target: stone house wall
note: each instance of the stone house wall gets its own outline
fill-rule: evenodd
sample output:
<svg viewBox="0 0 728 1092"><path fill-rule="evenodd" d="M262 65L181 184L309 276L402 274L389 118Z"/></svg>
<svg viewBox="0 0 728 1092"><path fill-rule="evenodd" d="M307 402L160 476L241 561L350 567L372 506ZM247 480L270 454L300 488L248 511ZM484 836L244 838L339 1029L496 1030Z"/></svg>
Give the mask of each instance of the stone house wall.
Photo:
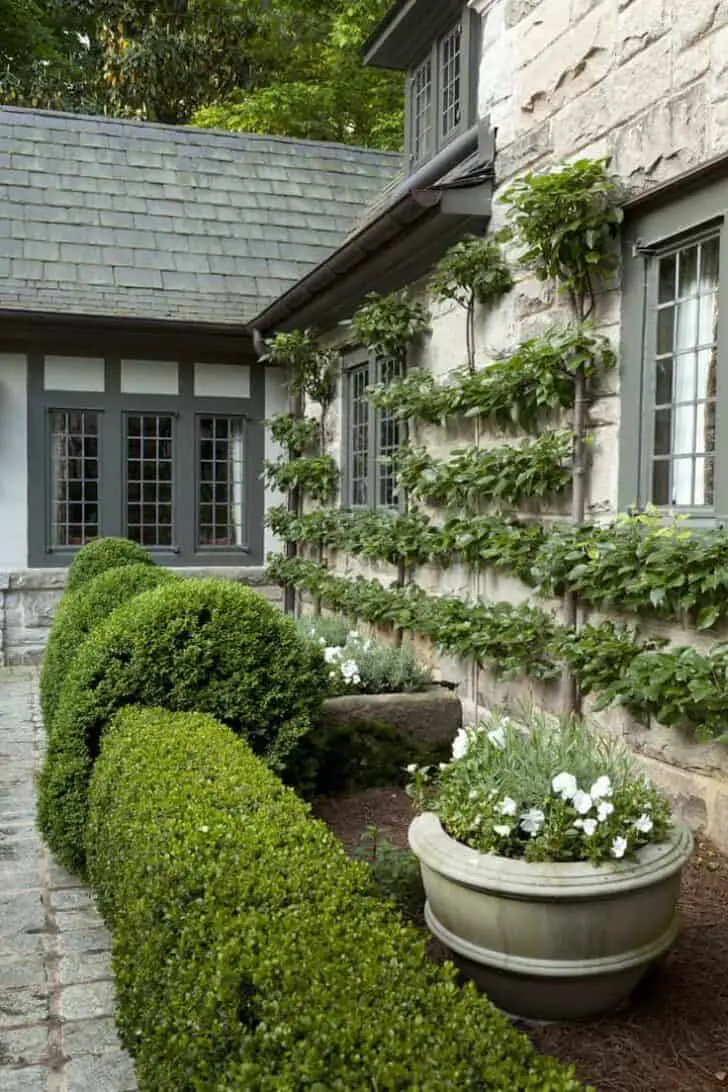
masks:
<svg viewBox="0 0 728 1092"><path fill-rule="evenodd" d="M609 156L628 198L649 190L728 152L728 0L505 0L470 0L484 21L479 100L480 113L496 130L496 190L492 229L504 223L504 209L498 199L511 179L525 170L544 170L566 159ZM724 747L699 745L658 726L645 730L621 712L611 711L598 717L601 727L625 737L657 780L669 791L686 817L728 850L728 752ZM496 307L477 316L478 363L546 329L565 315L564 306L548 287L521 273L512 292ZM608 519L616 514L619 459L619 376L617 372L591 409L594 439L588 499L588 516ZM499 682L471 665L437 656L424 642L417 642L421 655L431 660L440 676L457 683L467 716L486 704L531 700L550 708L559 708L558 688ZM426 567L417 572L417 582L430 592L520 602L528 597L528 590L515 579L488 571L478 578L462 567L443 572ZM441 377L465 361L465 315L455 305L431 305L432 329L415 362ZM594 322L619 349L622 301L618 274L599 296ZM437 458L474 439L469 425L460 433L418 426L416 438ZM387 566L363 564L350 557L330 558L337 571L391 581L394 573ZM653 627L679 643L705 645L705 637L658 623ZM342 461L341 403L330 416L331 451ZM425 285L413 285L414 294L426 300ZM559 603L547 604L558 614Z"/></svg>
<svg viewBox="0 0 728 1092"><path fill-rule="evenodd" d="M28 569L20 571L0 573L0 665L36 664L40 662L56 608L63 593L66 574L65 569ZM175 573L181 576L228 578L256 588L272 602L279 606L282 598L280 589L267 583L265 569L215 568L176 569Z"/></svg>

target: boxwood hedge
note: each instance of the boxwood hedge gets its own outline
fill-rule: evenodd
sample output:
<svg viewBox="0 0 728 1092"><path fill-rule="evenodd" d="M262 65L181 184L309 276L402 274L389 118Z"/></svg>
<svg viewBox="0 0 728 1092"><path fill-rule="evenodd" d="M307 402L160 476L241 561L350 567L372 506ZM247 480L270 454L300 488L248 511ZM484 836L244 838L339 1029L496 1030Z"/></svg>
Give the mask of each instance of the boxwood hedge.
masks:
<svg viewBox="0 0 728 1092"><path fill-rule="evenodd" d="M46 730L50 733L63 681L78 650L89 632L118 607L140 593L175 578L168 570L145 563L135 563L101 572L74 592L64 595L57 609L46 646L40 676L40 700Z"/></svg>
<svg viewBox="0 0 728 1092"><path fill-rule="evenodd" d="M248 739L254 751L277 768L283 768L288 754L316 720L327 685L327 668L321 651L298 634L294 621L281 613L261 595L232 581L181 579L139 595L113 613L91 632L77 653L61 689L40 780L38 822L51 847L67 866L83 871L83 835L87 810L88 781L103 732L118 709L131 704L164 706L172 711L207 711Z"/></svg>
<svg viewBox="0 0 728 1092"><path fill-rule="evenodd" d="M365 866L350 860L324 825L310 818L306 805L225 728L200 714L174 715L155 709L127 709L118 716L94 770L87 835L89 874L113 934L113 956L122 1038L134 1057L141 1092L360 1092L406 1090L413 1092L573 1092L580 1087L571 1070L537 1053L474 988L458 989L453 968L427 961L423 939L372 891Z"/></svg>
<svg viewBox="0 0 728 1092"><path fill-rule="evenodd" d="M100 573L121 566L135 564L153 565L152 556L140 545L127 539L107 537L94 540L82 547L75 556L69 568L65 586L67 591L73 592L82 587Z"/></svg>

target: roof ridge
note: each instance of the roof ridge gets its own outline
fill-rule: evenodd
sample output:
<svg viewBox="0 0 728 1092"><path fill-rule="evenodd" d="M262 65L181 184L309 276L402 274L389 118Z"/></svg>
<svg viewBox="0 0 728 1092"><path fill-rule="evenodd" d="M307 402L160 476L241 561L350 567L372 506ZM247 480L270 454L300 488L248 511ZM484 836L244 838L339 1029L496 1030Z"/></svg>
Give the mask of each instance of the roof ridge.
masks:
<svg viewBox="0 0 728 1092"><path fill-rule="evenodd" d="M255 143L264 141L315 149L333 149L376 157L382 160L401 160L402 152L394 152L331 141L322 141L271 134L266 134L183 125L178 126L135 119L50 110L28 107L18 107L0 104L0 117L6 114L13 116L67 119L78 124L79 128L83 126L115 126L133 128L185 137L187 143L191 136L201 143L218 141L222 136L232 140L247 141Z"/></svg>

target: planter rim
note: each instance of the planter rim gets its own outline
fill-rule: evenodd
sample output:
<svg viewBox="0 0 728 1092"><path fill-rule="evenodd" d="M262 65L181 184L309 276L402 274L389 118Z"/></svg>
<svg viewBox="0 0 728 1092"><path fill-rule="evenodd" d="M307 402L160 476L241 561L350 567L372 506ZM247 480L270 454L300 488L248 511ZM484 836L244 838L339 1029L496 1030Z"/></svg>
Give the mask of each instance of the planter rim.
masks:
<svg viewBox="0 0 728 1092"><path fill-rule="evenodd" d="M637 851L636 860L612 861L595 866L590 862L530 862L482 853L458 842L445 833L435 813L425 812L414 819L409 827L408 840L413 853L429 868L463 886L486 891L491 890L532 901L605 897L653 885L680 871L692 851L694 838L687 826L673 817L673 828L665 842L650 844Z"/></svg>
<svg viewBox="0 0 728 1092"><path fill-rule="evenodd" d="M452 690L442 683L435 682L427 685L424 689L403 691L385 691L373 693L363 692L357 692L325 698L323 704L336 703L351 703L358 700L381 699L390 699L395 698L399 700L412 698L421 699L428 697L439 696L444 693L452 696L454 702L459 700Z"/></svg>

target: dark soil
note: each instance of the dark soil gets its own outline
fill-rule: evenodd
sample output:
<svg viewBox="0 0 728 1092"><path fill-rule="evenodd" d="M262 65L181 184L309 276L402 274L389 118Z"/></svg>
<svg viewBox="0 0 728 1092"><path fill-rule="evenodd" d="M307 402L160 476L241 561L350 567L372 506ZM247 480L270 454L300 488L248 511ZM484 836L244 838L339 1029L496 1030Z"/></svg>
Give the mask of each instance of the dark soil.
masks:
<svg viewBox="0 0 728 1092"><path fill-rule="evenodd" d="M699 842L682 881L682 931L666 962L649 973L626 1009L590 1023L523 1027L538 1049L574 1064L581 1079L599 1092L713 1092L728 1088L728 859L707 842ZM316 801L315 809L352 852L367 826L376 826L381 836L398 846L405 846L407 828L412 815L411 803L401 788L395 787L368 790Z"/></svg>

